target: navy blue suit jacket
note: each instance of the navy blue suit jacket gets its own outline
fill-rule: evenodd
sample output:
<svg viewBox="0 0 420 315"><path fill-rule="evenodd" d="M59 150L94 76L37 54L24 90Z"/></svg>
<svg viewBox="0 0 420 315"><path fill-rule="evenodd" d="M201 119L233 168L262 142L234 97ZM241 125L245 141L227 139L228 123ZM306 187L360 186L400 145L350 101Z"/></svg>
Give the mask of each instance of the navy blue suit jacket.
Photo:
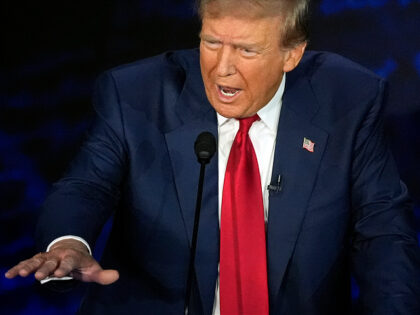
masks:
<svg viewBox="0 0 420 315"><path fill-rule="evenodd" d="M419 314L419 253L415 232L410 225L411 215L405 186L401 183L383 136L381 114L386 95L384 81L365 69L339 56L325 53L307 52L297 69L288 73L277 137L272 177L274 183L280 173L283 177L283 191L270 193L267 235L270 314L302 315L309 314L348 314L350 307L350 270L360 286L361 301L366 314ZM102 260L103 268L114 268L120 270L120 280L109 286L91 285L81 307L81 314L182 314L199 169L193 149L195 138L204 130L217 135L217 115L206 98L200 71L198 50L168 53L111 70L98 79L94 100L97 117L79 154L64 177L56 184L46 202L40 220L37 237L40 246L44 247L55 238L67 234L80 235L93 246L104 222L114 213L114 223ZM193 314L212 314L219 255L218 194L217 154L207 167L195 268L196 278L191 309ZM315 143L313 154L302 148L304 136Z"/></svg>

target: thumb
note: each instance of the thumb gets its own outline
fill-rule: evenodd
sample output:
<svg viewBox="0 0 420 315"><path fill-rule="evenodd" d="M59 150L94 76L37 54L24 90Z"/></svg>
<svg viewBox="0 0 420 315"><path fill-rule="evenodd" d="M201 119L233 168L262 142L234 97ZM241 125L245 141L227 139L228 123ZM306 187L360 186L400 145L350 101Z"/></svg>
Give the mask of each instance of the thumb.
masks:
<svg viewBox="0 0 420 315"><path fill-rule="evenodd" d="M99 270L93 274L92 273L91 281L98 283L102 285L108 285L113 283L119 279L119 274L117 270L109 269L105 270L101 269L102 270Z"/></svg>

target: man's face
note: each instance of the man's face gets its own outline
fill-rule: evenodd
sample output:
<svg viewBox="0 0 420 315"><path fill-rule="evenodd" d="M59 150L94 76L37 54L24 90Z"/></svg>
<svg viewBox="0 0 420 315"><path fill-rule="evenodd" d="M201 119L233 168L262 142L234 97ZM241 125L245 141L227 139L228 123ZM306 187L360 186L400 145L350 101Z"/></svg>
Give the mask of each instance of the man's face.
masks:
<svg viewBox="0 0 420 315"><path fill-rule="evenodd" d="M278 16L260 17L256 18L246 14L220 14L213 16L205 13L202 22L200 49L200 57L201 71L204 82L207 98L216 111L223 116L229 118L239 118L252 116L260 109L269 102L279 87L284 72L290 71L297 65L304 50L304 44L299 51L289 50L282 49L280 32L282 19Z"/></svg>

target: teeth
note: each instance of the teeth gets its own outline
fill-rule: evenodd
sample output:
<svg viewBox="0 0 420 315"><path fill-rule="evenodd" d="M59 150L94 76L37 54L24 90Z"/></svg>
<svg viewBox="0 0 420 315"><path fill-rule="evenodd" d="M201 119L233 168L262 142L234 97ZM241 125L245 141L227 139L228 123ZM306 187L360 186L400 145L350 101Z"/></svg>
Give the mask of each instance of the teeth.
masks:
<svg viewBox="0 0 420 315"><path fill-rule="evenodd" d="M232 89L227 90L227 89L222 88L220 89L222 94L225 96L231 97L238 93L240 91Z"/></svg>

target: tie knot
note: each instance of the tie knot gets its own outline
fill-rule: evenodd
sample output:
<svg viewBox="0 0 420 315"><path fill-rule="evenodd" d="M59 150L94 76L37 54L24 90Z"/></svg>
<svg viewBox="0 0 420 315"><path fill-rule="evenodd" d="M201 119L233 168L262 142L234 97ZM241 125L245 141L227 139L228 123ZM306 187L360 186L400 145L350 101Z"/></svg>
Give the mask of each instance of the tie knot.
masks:
<svg viewBox="0 0 420 315"><path fill-rule="evenodd" d="M260 120L260 116L259 118L258 114L252 115L254 116L239 119L240 125L239 131L242 132L248 133L249 130L251 126L255 121Z"/></svg>

